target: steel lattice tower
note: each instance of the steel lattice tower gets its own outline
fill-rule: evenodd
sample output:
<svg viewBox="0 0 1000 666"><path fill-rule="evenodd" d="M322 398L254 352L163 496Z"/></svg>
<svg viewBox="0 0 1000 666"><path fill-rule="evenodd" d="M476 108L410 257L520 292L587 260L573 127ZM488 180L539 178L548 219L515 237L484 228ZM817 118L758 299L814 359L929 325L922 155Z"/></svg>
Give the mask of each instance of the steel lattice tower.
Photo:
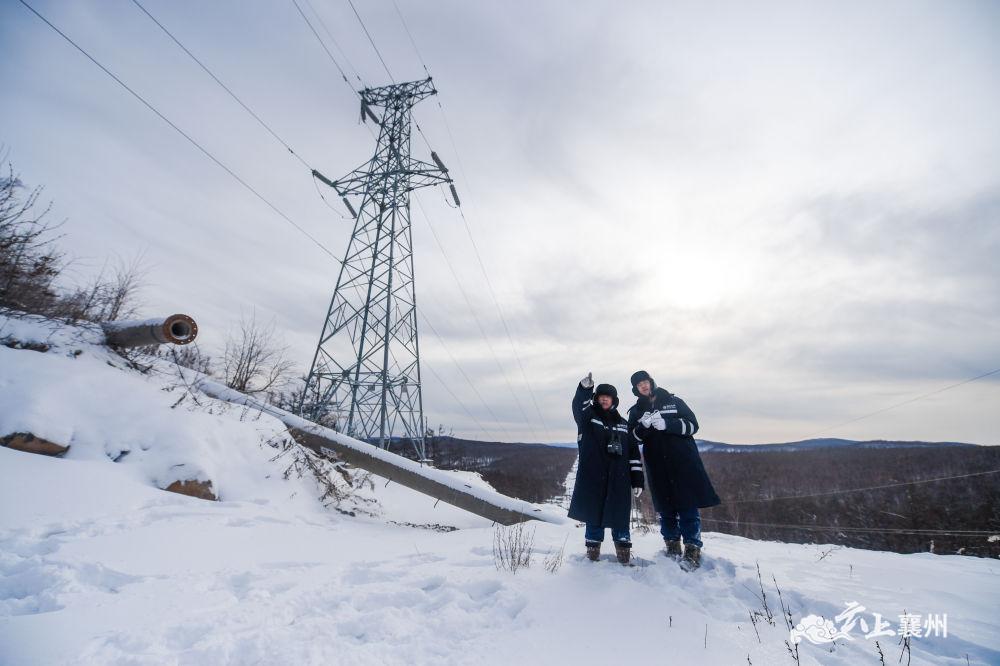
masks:
<svg viewBox="0 0 1000 666"><path fill-rule="evenodd" d="M314 176L335 189L355 219L354 229L340 271L299 407L300 414L315 421L334 422L339 431L386 447L394 437L411 441L421 459L425 457L423 413L409 192L422 187L447 183L458 201L448 170L432 151L433 164L411 158L411 107L424 98L437 94L430 78L423 80L360 90L362 119L371 119L380 126L375 154L369 161L335 182L314 171ZM362 197L357 213L347 197ZM382 109L381 119L374 109Z"/></svg>

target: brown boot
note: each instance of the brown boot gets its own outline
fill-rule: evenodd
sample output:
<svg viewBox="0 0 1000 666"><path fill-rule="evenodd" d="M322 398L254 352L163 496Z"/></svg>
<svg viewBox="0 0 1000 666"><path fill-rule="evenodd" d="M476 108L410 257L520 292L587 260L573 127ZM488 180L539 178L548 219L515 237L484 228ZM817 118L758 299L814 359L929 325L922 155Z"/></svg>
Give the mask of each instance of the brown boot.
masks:
<svg viewBox="0 0 1000 666"><path fill-rule="evenodd" d="M687 571L691 571L700 567L701 563L701 548L692 544L685 544L683 558L680 565Z"/></svg>
<svg viewBox="0 0 1000 666"><path fill-rule="evenodd" d="M601 547L601 542L594 542L588 541L585 542L587 558L592 561L596 561L599 559Z"/></svg>
<svg viewBox="0 0 1000 666"><path fill-rule="evenodd" d="M682 556L681 541L679 540L665 540L665 554L672 559L676 560L680 560Z"/></svg>
<svg viewBox="0 0 1000 666"><path fill-rule="evenodd" d="M616 557L619 563L625 565L629 564L630 560L631 542L615 542Z"/></svg>

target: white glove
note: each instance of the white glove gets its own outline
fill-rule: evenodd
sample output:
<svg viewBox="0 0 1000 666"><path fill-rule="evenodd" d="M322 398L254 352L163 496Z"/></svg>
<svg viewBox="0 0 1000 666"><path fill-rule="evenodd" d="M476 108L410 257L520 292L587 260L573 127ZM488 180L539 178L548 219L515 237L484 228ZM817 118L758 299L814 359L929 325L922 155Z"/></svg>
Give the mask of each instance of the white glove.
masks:
<svg viewBox="0 0 1000 666"><path fill-rule="evenodd" d="M638 420L642 425L647 428L651 427L653 418L653 413L647 412Z"/></svg>
<svg viewBox="0 0 1000 666"><path fill-rule="evenodd" d="M592 388L594 386L594 382L592 378L592 372L585 377L580 381L580 384L583 388L588 389Z"/></svg>
<svg viewBox="0 0 1000 666"><path fill-rule="evenodd" d="M643 492L643 488L635 488L633 492L634 492L634 496L635 498L639 498L642 494Z"/></svg>
<svg viewBox="0 0 1000 666"><path fill-rule="evenodd" d="M653 428L657 430L661 431L665 430L666 426L665 422L662 416L659 412L655 412L652 416L651 422Z"/></svg>

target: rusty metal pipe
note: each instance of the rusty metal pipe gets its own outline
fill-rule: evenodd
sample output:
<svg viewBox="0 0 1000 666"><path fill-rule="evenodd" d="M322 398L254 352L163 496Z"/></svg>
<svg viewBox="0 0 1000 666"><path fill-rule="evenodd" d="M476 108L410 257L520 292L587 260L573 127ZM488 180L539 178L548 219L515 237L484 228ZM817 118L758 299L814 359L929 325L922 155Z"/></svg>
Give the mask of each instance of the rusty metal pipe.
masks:
<svg viewBox="0 0 1000 666"><path fill-rule="evenodd" d="M108 322L102 323L107 344L124 348L164 344L185 345L191 343L197 337L198 329L197 323L190 316L183 314L175 314L164 318L141 321Z"/></svg>

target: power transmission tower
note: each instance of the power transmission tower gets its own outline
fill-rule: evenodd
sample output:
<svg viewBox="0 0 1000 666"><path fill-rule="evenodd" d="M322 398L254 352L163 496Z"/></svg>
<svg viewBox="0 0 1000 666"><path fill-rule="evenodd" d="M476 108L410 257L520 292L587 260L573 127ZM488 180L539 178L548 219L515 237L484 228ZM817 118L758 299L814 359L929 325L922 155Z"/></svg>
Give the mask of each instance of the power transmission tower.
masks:
<svg viewBox="0 0 1000 666"><path fill-rule="evenodd" d="M424 187L448 183L457 205L459 201L452 181L439 157L432 151L433 164L410 158L412 106L424 98L437 94L430 79L361 90L361 118L374 121L380 127L375 154L368 162L334 182L313 170L313 175L336 191L356 221L299 406L299 414L316 421L333 422L340 432L387 447L394 438L410 440L420 458L425 458L423 413L410 210L410 191ZM361 197L360 206L356 212L348 197ZM383 110L380 119L375 109Z"/></svg>

